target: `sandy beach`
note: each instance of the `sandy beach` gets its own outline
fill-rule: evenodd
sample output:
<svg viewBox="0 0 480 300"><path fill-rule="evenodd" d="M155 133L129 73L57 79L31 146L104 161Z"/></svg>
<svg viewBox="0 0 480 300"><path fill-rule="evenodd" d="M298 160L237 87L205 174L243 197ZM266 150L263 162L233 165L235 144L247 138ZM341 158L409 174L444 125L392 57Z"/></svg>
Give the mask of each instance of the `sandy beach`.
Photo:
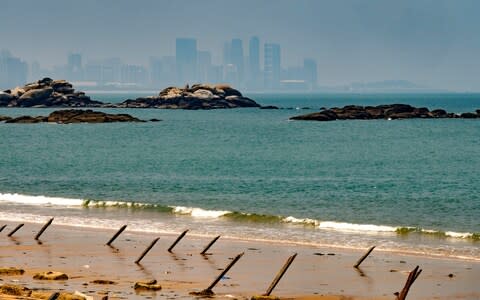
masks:
<svg viewBox="0 0 480 300"><path fill-rule="evenodd" d="M192 299L190 292L204 290L214 280L237 254L245 253L213 289L217 299L248 299L252 296L263 294L288 257L295 253L299 253L272 294L281 298L308 299L396 299L394 294L402 289L409 272L418 264L423 271L409 292L408 299L480 299L480 287L477 282L480 277L480 263L475 261L407 255L376 250L363 262L359 270L352 267L366 250L353 250L312 247L290 243L277 243L229 239L221 237L211 248L206 256L199 254L212 238L196 236L192 228L170 253L166 250L176 240L177 235L157 235L125 230L111 246L104 245L117 230L99 230L91 228L59 226L54 223L43 233L39 243L33 238L43 225L27 223L11 237L6 236L18 224L6 222L7 226L0 234L0 267L14 267L24 269L24 275L8 276L0 275L0 284L18 284L34 290L80 292L97 299L108 295L108 299ZM57 271L66 273L70 279L58 281L34 280L33 274L47 271ZM146 281L156 279L162 288L159 292L135 291L133 287L136 281ZM134 262L151 242L159 236L159 241L138 265ZM110 280L115 284L94 284L93 280ZM187 228L181 228L179 234Z"/></svg>

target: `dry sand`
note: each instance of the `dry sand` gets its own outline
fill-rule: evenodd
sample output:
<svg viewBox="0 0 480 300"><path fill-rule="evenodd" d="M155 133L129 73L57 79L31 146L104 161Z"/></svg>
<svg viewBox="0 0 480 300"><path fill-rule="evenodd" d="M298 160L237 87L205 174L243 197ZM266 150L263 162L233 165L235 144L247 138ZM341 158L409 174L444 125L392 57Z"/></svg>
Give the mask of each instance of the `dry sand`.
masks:
<svg viewBox="0 0 480 300"><path fill-rule="evenodd" d="M401 290L410 271L418 264L424 271L411 288L408 299L480 299L480 263L473 261L412 256L375 250L363 263L360 271L352 267L365 250L350 250L330 248L320 248L294 244L237 240L222 238L209 250L210 255L203 256L199 254L210 238L194 236L194 230L190 231L171 253L167 252L168 247L176 239L176 235L159 235L126 231L110 247L104 245L116 231L53 225L42 235L40 244L33 238L42 225L28 223L11 238L6 236L17 224L7 223L8 227L0 233L0 267L15 267L25 269L25 274L18 276L0 276L0 284L10 283L22 285L32 289L52 291L78 291L98 299L108 294L109 299L193 299L189 292L205 289L238 253L246 252L213 290L217 299L248 299L253 295L263 294L288 257L294 253L299 254L272 294L282 298L313 299L395 299L394 293ZM163 287L160 292L135 292L133 286L136 281L144 281L156 278ZM45 271L62 271L71 277L64 281L40 281L32 278L35 273ZM139 265L133 263L155 237L161 238ZM91 283L99 279L113 281L117 284L104 285Z"/></svg>

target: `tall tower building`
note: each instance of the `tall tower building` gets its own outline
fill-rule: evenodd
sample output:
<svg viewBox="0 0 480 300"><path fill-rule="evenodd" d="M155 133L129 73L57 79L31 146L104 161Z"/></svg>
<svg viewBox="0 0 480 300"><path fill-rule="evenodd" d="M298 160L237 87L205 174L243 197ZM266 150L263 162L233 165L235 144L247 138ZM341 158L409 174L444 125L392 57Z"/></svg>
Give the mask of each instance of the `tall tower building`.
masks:
<svg viewBox="0 0 480 300"><path fill-rule="evenodd" d="M315 60L311 59L304 59L304 65L303 67L305 76L305 80L310 90L312 90L316 89L317 85L318 78L317 77L317 64Z"/></svg>
<svg viewBox="0 0 480 300"><path fill-rule="evenodd" d="M22 60L11 55L9 51L3 49L0 53L0 89L5 89L14 87L22 85L26 83L27 79L28 69L28 65Z"/></svg>
<svg viewBox="0 0 480 300"><path fill-rule="evenodd" d="M269 89L273 89L278 88L280 83L281 63L281 58L280 45L278 44L266 43L264 46L264 78L265 88Z"/></svg>
<svg viewBox="0 0 480 300"><path fill-rule="evenodd" d="M243 84L244 76L244 58L242 40L238 39L232 39L231 46L231 62L235 67L236 71L236 75L237 82L234 84L238 85L242 85Z"/></svg>
<svg viewBox="0 0 480 300"><path fill-rule="evenodd" d="M177 81L178 84L183 85L188 83L191 84L195 83L197 80L197 43L196 39L188 38L176 38L176 59Z"/></svg>
<svg viewBox="0 0 480 300"><path fill-rule="evenodd" d="M81 54L77 53L71 53L68 55L67 62L67 67L66 74L69 80L83 80L83 73L82 58Z"/></svg>
<svg viewBox="0 0 480 300"><path fill-rule="evenodd" d="M255 36L250 39L249 44L249 49L248 78L247 82L249 88L256 88L260 87L260 45L258 37Z"/></svg>

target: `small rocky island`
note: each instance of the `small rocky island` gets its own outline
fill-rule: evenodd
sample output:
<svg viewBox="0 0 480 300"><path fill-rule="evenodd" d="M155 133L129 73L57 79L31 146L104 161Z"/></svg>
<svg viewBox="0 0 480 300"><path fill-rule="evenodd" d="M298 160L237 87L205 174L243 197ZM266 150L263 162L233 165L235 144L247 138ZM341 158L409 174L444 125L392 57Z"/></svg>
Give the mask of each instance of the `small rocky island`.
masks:
<svg viewBox="0 0 480 300"><path fill-rule="evenodd" d="M121 103L105 103L93 100L83 92L79 91L75 91L72 84L64 80L53 80L50 78L44 78L33 83L29 83L24 86L0 92L0 107L97 107L120 108L152 108L175 109L188 109L192 110L203 109L216 109L250 107L262 107L252 99L243 96L241 92L225 84L212 85L202 84L195 84L190 87L188 85L183 88L171 87L162 90L157 96L143 97L125 100Z"/></svg>
<svg viewBox="0 0 480 300"><path fill-rule="evenodd" d="M0 92L0 107L100 107L104 103L93 100L83 92L75 91L72 84L64 80L53 80L50 78L44 78L33 83L26 84L25 86L12 89Z"/></svg>
<svg viewBox="0 0 480 300"><path fill-rule="evenodd" d="M25 124L40 123L47 123L45 122L62 124L81 123L101 123L124 122L147 122L126 114L110 114L98 111L74 109L70 109L68 110L61 110L55 111L46 116L22 116L14 118L4 116L0 116L0 122L5 120L5 123L21 123ZM149 121L160 121L156 119L152 119Z"/></svg>
<svg viewBox="0 0 480 300"><path fill-rule="evenodd" d="M428 108L424 107L417 108L407 104L389 104L391 105L367 106L348 105L342 108L336 108L324 109L318 112L297 116L289 118L292 120L327 121L340 120L361 120L384 119L390 120L399 119L426 118L480 118L480 110L478 110L474 113L470 112L459 114L449 113L442 109L437 109L430 111Z"/></svg>
<svg viewBox="0 0 480 300"><path fill-rule="evenodd" d="M244 96L237 90L227 85L217 85L195 84L190 87L188 85L183 88L173 87L166 88L160 92L158 96L142 97L133 100L129 99L119 104L113 105L113 107L130 108L151 108L174 109L188 109L192 110L205 109L221 109L232 108L255 107L261 106L253 100Z"/></svg>

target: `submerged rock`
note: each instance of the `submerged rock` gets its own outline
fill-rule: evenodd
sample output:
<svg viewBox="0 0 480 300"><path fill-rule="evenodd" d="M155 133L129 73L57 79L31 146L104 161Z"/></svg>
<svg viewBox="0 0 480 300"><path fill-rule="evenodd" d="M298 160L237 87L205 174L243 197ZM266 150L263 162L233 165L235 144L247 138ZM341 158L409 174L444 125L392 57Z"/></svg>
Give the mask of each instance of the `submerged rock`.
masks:
<svg viewBox="0 0 480 300"><path fill-rule="evenodd" d="M296 116L289 118L292 120L307 120L322 121L345 120L361 120L384 119L394 120L399 119L424 118L480 118L480 114L476 113L464 113L460 115L449 113L442 109L436 109L432 111L425 107L418 108L407 104L388 104L390 105L368 106L349 105L342 108L336 108L324 109L319 112L312 113L304 115Z"/></svg>
<svg viewBox="0 0 480 300"><path fill-rule="evenodd" d="M69 110L61 110L52 112L49 116L39 116L35 117L29 116L24 116L13 118L5 117L6 119L5 123L39 123L46 122L62 124L79 123L100 123L123 122L146 122L128 114L110 114L98 111L88 110L71 109ZM160 121L159 119L154 121Z"/></svg>
<svg viewBox="0 0 480 300"><path fill-rule="evenodd" d="M260 107L260 105L253 100L244 96L237 90L227 85L216 85L196 84L191 87L187 86L183 88L173 87L168 87L161 91L158 96L142 97L134 99L129 99L119 104L114 107L131 108L152 108L175 109L188 109L192 110L203 109L219 109L230 108L253 107Z"/></svg>

